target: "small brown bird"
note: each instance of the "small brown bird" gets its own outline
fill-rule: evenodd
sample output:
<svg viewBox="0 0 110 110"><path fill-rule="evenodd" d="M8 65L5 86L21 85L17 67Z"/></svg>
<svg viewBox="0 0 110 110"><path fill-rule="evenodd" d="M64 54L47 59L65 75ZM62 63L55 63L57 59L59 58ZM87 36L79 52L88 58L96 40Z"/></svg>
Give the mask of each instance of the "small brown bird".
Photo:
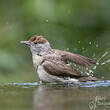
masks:
<svg viewBox="0 0 110 110"><path fill-rule="evenodd" d="M33 64L37 72L40 79L40 81L47 82L61 82L65 83L78 82L94 81L98 80L97 78L89 75L82 75L80 72L75 69L70 65L69 66L69 62L71 62L79 65L85 67L91 66L92 64L96 64L96 62L90 59L80 55L71 53L69 52L64 51L55 49L52 49L48 41L44 37L40 36L33 36L27 41L21 41L21 43L28 45L31 51L33 60Z"/></svg>

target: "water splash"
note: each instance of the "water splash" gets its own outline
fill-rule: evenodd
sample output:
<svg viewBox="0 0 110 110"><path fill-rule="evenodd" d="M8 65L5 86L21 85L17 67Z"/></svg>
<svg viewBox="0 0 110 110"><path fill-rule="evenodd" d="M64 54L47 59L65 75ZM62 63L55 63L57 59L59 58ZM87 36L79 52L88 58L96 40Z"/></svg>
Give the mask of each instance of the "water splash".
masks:
<svg viewBox="0 0 110 110"><path fill-rule="evenodd" d="M90 75L92 73L93 74L94 73L93 70L89 70Z"/></svg>
<svg viewBox="0 0 110 110"><path fill-rule="evenodd" d="M94 65L92 69L95 70L96 70L98 65L103 65L110 62L110 60L104 61L106 62L100 63L100 62L104 57L108 55L108 52L105 52L97 61L95 67Z"/></svg>
<svg viewBox="0 0 110 110"><path fill-rule="evenodd" d="M101 64L101 65L105 65L106 63L110 63L110 59L102 63Z"/></svg>
<svg viewBox="0 0 110 110"><path fill-rule="evenodd" d="M109 52L105 52L97 61L98 65L99 63L108 53Z"/></svg>
<svg viewBox="0 0 110 110"><path fill-rule="evenodd" d="M98 66L95 66L91 69L95 70L97 67Z"/></svg>
<svg viewBox="0 0 110 110"><path fill-rule="evenodd" d="M81 70L79 66L78 68L76 65L74 65L77 69L79 72L80 70L81 74L88 74L86 75L90 74L88 75L93 75L94 71L97 69L98 65L105 65L106 63L110 63L110 60L105 61L101 63L101 60L108 55L108 52L107 51L105 52L101 55L102 56L98 58L98 61L97 59L96 57L95 59L96 55L94 52L92 56L95 61L96 59L96 65L94 66L90 69L91 68L87 69L86 68L86 72L84 69L81 68ZM82 49L82 53L83 51L84 53L88 51L89 50L84 48L84 47L80 48ZM99 46L97 43L92 43L94 44L97 49ZM89 43L88 41L89 45L93 45L92 44L91 40ZM78 43L81 43L81 41L78 41ZM77 50L77 48L74 48L74 50ZM83 72L81 72L81 71L82 71Z"/></svg>
<svg viewBox="0 0 110 110"><path fill-rule="evenodd" d="M93 58L96 62L96 65L94 66L90 69L90 68L85 70L81 68L81 69L78 67L74 65L78 70L79 72L80 70L81 74L93 75L94 72L97 68L99 64L101 66L106 64L109 63L110 63L110 60L107 60L103 62L101 62L103 58L107 56L108 54L107 50L106 52L105 52L101 55L102 56L98 58L98 59L97 61L96 55L94 52L92 56ZM90 40L88 43L90 45L94 44L94 45L97 49L99 46L100 45L96 42L92 43ZM88 50L85 48L83 47L81 48L83 53L86 53ZM78 41L79 45L81 42L82 41ZM76 48L73 50L78 50Z"/></svg>

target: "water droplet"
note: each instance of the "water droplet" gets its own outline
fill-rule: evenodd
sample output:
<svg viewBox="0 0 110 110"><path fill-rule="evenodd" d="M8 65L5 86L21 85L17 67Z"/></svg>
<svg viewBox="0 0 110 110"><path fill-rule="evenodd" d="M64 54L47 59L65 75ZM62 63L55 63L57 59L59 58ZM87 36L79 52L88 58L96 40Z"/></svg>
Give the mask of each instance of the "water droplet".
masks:
<svg viewBox="0 0 110 110"><path fill-rule="evenodd" d="M95 70L97 66L94 66L93 69Z"/></svg>
<svg viewBox="0 0 110 110"><path fill-rule="evenodd" d="M87 73L85 73L89 76L91 74Z"/></svg>
<svg viewBox="0 0 110 110"><path fill-rule="evenodd" d="M93 73L93 71L91 70L89 70L89 73Z"/></svg>
<svg viewBox="0 0 110 110"><path fill-rule="evenodd" d="M96 65L99 65L98 61L97 63L96 61Z"/></svg>
<svg viewBox="0 0 110 110"><path fill-rule="evenodd" d="M82 47L82 50L84 50L84 47Z"/></svg>
<svg viewBox="0 0 110 110"><path fill-rule="evenodd" d="M69 48L65 49L68 51L69 51Z"/></svg>
<svg viewBox="0 0 110 110"><path fill-rule="evenodd" d="M80 43L80 41L77 42Z"/></svg>
<svg viewBox="0 0 110 110"><path fill-rule="evenodd" d="M47 22L50 20L46 19L46 23Z"/></svg>
<svg viewBox="0 0 110 110"><path fill-rule="evenodd" d="M99 46L97 43L96 45L97 49Z"/></svg>
<svg viewBox="0 0 110 110"><path fill-rule="evenodd" d="M90 45L93 43L89 42Z"/></svg>

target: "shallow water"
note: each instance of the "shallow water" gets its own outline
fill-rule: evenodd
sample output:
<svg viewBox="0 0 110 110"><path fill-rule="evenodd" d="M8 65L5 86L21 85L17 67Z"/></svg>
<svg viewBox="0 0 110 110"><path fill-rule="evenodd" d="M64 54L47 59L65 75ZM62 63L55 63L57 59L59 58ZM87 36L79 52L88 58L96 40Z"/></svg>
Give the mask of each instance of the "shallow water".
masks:
<svg viewBox="0 0 110 110"><path fill-rule="evenodd" d="M66 85L56 84L41 84L36 82L34 83L8 83L0 86L0 110L89 110L93 109L100 110L109 110L110 108L110 81L108 80L106 81L101 81L93 82L81 83L77 85L70 84Z"/></svg>

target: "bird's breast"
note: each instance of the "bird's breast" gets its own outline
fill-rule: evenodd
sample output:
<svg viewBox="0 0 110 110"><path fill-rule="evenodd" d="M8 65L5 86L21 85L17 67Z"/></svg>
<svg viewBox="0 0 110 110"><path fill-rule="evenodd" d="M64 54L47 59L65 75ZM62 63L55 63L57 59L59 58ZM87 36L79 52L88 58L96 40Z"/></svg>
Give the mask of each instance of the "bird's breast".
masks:
<svg viewBox="0 0 110 110"><path fill-rule="evenodd" d="M33 64L36 69L37 69L40 64L42 63L43 59L43 57L36 55L32 55L33 60Z"/></svg>

